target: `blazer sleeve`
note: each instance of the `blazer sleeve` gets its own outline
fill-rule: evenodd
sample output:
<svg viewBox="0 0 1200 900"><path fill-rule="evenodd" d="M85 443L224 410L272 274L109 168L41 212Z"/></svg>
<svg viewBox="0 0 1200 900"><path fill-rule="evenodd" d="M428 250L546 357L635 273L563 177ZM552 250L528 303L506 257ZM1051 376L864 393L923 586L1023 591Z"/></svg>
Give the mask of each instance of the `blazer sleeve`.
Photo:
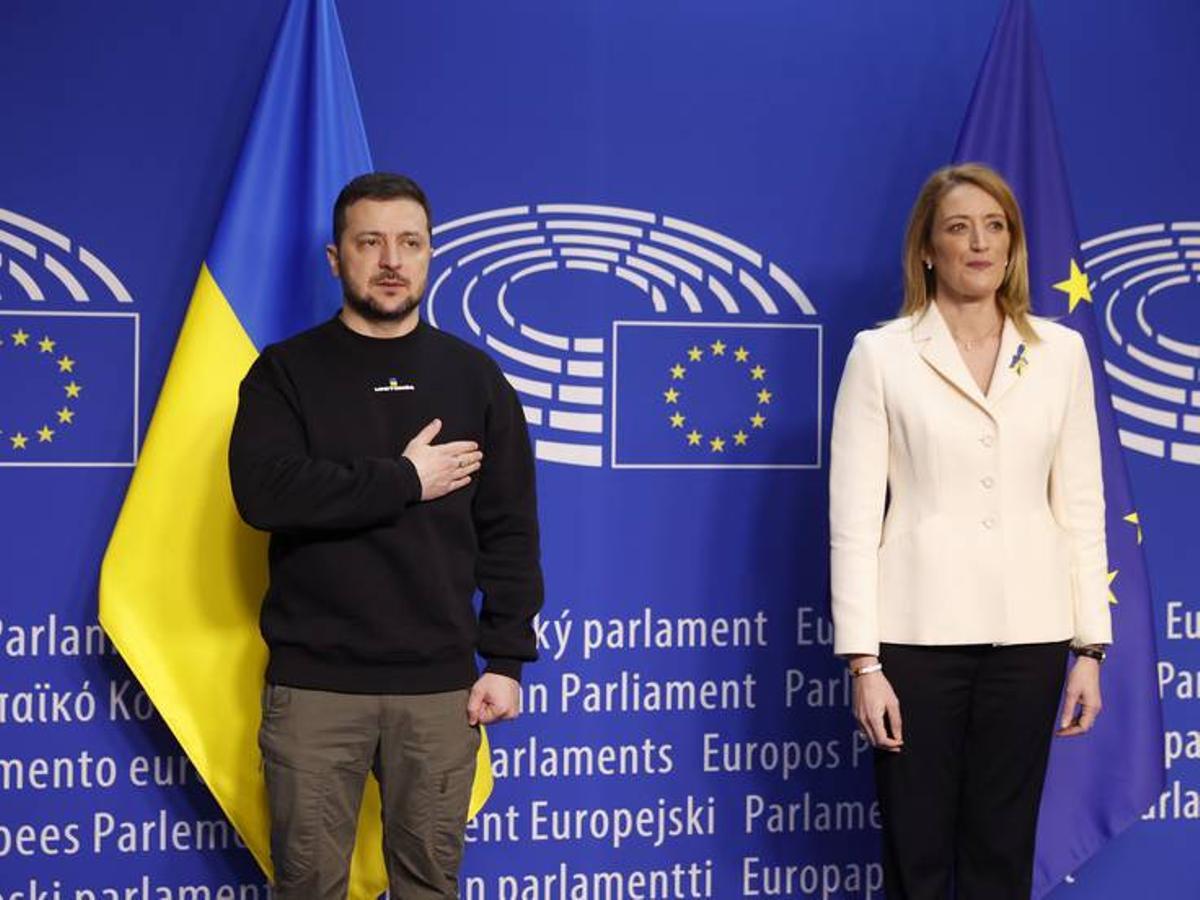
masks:
<svg viewBox="0 0 1200 900"><path fill-rule="evenodd" d="M1112 636L1108 597L1105 512L1100 445L1091 366L1082 336L1072 333L1076 348L1068 405L1050 473L1050 499L1053 515L1070 537L1074 626L1074 644L1111 644Z"/></svg>
<svg viewBox="0 0 1200 900"><path fill-rule="evenodd" d="M878 558L888 478L889 435L881 372L869 333L859 333L848 356L834 407L830 462L830 520L832 612L834 623L834 652L839 655L878 654L879 645L878 620Z"/></svg>

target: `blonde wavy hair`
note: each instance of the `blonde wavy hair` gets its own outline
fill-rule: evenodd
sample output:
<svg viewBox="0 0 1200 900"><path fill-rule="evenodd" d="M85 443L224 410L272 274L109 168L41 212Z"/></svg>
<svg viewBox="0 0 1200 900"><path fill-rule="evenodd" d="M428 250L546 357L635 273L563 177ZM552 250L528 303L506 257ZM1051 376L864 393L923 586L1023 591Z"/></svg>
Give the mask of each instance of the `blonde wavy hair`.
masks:
<svg viewBox="0 0 1200 900"><path fill-rule="evenodd" d="M1031 304L1029 284L1027 243L1020 209L1012 189L997 171L981 163L965 163L943 167L934 172L921 188L910 215L905 237L902 261L904 276L904 300L900 314L904 316L923 313L935 296L936 273L925 268L923 262L931 250L930 240L934 221L940 202L952 188L965 184L979 188L993 198L1005 213L1010 236L1009 257L1005 275L997 291L997 302L1025 340L1033 343L1039 340L1029 320Z"/></svg>

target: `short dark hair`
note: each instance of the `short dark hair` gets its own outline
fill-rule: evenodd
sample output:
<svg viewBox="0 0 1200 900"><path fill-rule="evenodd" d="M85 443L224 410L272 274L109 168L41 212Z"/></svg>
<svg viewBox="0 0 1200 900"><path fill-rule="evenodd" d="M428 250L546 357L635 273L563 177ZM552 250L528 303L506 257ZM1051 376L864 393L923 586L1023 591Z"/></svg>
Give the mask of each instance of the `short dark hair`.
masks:
<svg viewBox="0 0 1200 900"><path fill-rule="evenodd" d="M333 242L338 246L346 224L346 211L349 206L362 199L386 200L397 199L410 199L419 204L425 212L430 233L432 232L432 214L428 200L422 188L412 179L404 175L384 172L374 172L357 176L344 186L336 199L333 210Z"/></svg>

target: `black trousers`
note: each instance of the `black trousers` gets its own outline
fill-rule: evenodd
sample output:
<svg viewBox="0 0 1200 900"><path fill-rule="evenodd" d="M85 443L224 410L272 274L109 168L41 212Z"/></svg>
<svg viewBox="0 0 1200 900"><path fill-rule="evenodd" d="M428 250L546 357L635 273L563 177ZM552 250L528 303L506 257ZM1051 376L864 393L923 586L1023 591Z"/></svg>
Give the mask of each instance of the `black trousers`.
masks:
<svg viewBox="0 0 1200 900"><path fill-rule="evenodd" d="M883 856L886 896L891 900L1029 900L1031 889L1034 845L1039 803L1064 679L1068 642L1046 644L941 646L883 645L879 658L900 702L904 747L900 753L875 751L875 774L883 822Z"/></svg>

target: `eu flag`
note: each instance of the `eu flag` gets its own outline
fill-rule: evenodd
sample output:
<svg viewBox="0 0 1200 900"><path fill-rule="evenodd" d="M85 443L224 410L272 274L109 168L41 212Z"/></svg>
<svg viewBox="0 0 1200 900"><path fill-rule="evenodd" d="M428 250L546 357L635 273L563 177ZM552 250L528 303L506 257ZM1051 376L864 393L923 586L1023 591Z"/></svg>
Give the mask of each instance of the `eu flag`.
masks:
<svg viewBox="0 0 1200 900"><path fill-rule="evenodd" d="M614 364L612 463L614 468L817 468L820 464L820 380L821 332L819 326L796 324L741 324L646 322L615 322L613 346Z"/></svg>
<svg viewBox="0 0 1200 900"><path fill-rule="evenodd" d="M1000 15L959 138L955 160L986 162L1004 175L1018 195L1027 228L1034 311L1077 329L1085 339L1092 366L1100 431L1106 506L1111 611L1115 646L1103 673L1104 711L1089 736L1055 741L1040 813L1033 896L1041 898L1150 806L1164 783L1161 709L1157 691L1151 599L1140 545L1141 534L1114 423L1088 278L1081 271L1076 227L1040 49L1028 0L1008 0Z"/></svg>
<svg viewBox="0 0 1200 900"><path fill-rule="evenodd" d="M134 362L137 356L138 326L136 313L64 311L5 311L0 312L0 384L20 387L0 395L0 466L132 466L136 460L137 386Z"/></svg>

